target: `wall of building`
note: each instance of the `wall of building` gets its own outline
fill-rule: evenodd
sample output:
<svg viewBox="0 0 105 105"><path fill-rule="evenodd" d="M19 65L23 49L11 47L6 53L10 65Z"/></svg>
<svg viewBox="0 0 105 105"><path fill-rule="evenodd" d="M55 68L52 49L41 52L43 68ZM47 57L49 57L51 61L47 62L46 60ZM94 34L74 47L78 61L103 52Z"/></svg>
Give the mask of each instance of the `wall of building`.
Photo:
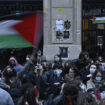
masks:
<svg viewBox="0 0 105 105"><path fill-rule="evenodd" d="M68 47L68 58L70 59L74 59L78 58L78 56L81 51L81 2L83 1L79 0L45 0L43 1L44 15L44 47L43 52L45 56L46 56L48 60L53 60L54 55L59 54L59 47ZM70 36L68 40L66 41L56 41L56 29L55 31L56 25L56 20L60 20L59 19L64 21L69 20L70 20L71 24L70 32Z"/></svg>

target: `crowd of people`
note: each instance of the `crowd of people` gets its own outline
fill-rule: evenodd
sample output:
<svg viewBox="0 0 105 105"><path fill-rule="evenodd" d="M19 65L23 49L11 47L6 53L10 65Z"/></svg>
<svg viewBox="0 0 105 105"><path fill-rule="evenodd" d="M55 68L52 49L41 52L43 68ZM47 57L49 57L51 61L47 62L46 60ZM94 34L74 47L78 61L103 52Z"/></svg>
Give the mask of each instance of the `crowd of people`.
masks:
<svg viewBox="0 0 105 105"><path fill-rule="evenodd" d="M10 57L8 64L4 69L0 70L0 105L105 105L105 74L104 59L100 56L97 57L93 59L89 57L89 53L87 52L81 52L78 58L73 60L71 60L63 61L60 55L55 55L53 61L47 61L46 57L40 54L42 53L39 52L37 53L27 54L26 58L26 62L22 63L24 64L19 64L16 57Z"/></svg>

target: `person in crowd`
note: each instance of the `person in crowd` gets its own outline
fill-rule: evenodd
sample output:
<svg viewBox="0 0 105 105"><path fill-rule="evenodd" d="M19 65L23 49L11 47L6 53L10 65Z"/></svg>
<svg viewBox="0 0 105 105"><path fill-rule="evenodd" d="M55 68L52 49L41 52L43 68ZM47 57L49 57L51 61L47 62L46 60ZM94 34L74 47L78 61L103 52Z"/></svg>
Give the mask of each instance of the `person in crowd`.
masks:
<svg viewBox="0 0 105 105"><path fill-rule="evenodd" d="M60 68L59 70L59 65L57 64L55 64L53 68L51 68L53 69L49 71L50 74L48 82L49 82L50 86L49 90L49 94L51 94L51 93L55 95L55 97L58 93L59 95L60 89L59 89L61 85L61 74L62 70Z"/></svg>
<svg viewBox="0 0 105 105"><path fill-rule="evenodd" d="M47 60L46 61L46 56L42 55L44 56L41 56L41 64L45 66L46 66Z"/></svg>
<svg viewBox="0 0 105 105"><path fill-rule="evenodd" d="M25 57L25 62L24 60L23 66L30 60L31 56L31 54L27 54Z"/></svg>
<svg viewBox="0 0 105 105"><path fill-rule="evenodd" d="M59 64L62 68L62 60L60 55L55 55L54 58L54 63L52 64L52 68L53 68L55 64Z"/></svg>
<svg viewBox="0 0 105 105"><path fill-rule="evenodd" d="M54 58L54 62L53 64L48 61L47 61L45 56L42 56L40 52L36 52L35 54L29 55L26 56L26 62L24 66L20 65L14 57L9 58L9 65L2 71L0 71L0 88L1 93L5 91L11 95L13 102L11 105L103 105L103 101L105 100L105 87L104 66L101 64L103 59L99 58L94 62L89 56L89 52L81 52L79 58L75 60L69 60L65 61L63 67L62 65L62 61L60 56L55 54ZM2 96L0 100L1 102L2 100ZM4 104L0 104L1 105L6 105Z"/></svg>
<svg viewBox="0 0 105 105"><path fill-rule="evenodd" d="M69 70L72 66L73 68L73 62L71 60L67 60L64 64L64 66L63 70L61 74L62 79L64 79L64 77L68 72L69 74Z"/></svg>
<svg viewBox="0 0 105 105"><path fill-rule="evenodd" d="M50 75L49 72L48 72L44 70L42 65L37 66L39 65L37 65L35 69L36 77L36 85L40 95L41 100L42 99L46 98L47 93L46 95L47 90L50 86L50 85L49 81L48 81L50 77L48 76Z"/></svg>
<svg viewBox="0 0 105 105"><path fill-rule="evenodd" d="M17 73L14 69L9 66L4 70L3 75L3 77L5 81L4 82L5 86L4 84L5 87L1 87L5 89L6 86L8 89L7 91L11 94L12 97L15 104L16 104L18 100L21 95L21 84L22 86L20 79L17 78ZM1 81L3 81L2 79Z"/></svg>
<svg viewBox="0 0 105 105"><path fill-rule="evenodd" d="M17 103L19 99L20 96L24 93L25 89L24 88L23 92L21 91L22 85L26 84L30 85L31 84L35 85L34 84L33 80L34 82L35 80L34 81L35 75L33 77L33 73L35 72L31 72L31 68L33 64L32 61L33 55L28 63L27 61L27 63L22 70L17 73L11 66L7 66L3 72L3 76L1 77L3 77L0 81L0 87L3 88L9 92L13 98L15 105L17 105ZM25 78L25 79L24 81L24 77L28 77L30 78ZM27 74L28 74L28 76L23 76ZM27 80L29 81L26 81Z"/></svg>
<svg viewBox="0 0 105 105"><path fill-rule="evenodd" d="M46 68L45 66L46 70L46 71L50 71L52 68L52 63L50 62L46 62Z"/></svg>
<svg viewBox="0 0 105 105"><path fill-rule="evenodd" d="M50 105L77 105L77 99L79 91L78 87L74 84L76 83L66 83L63 90L63 93L56 97L52 100L52 104Z"/></svg>
<svg viewBox="0 0 105 105"><path fill-rule="evenodd" d="M62 70L61 70L59 65L57 64L55 64L53 68L52 69L51 71L50 69L50 77L49 81L51 84L55 83L60 82L60 75L62 72Z"/></svg>
<svg viewBox="0 0 105 105"><path fill-rule="evenodd" d="M101 56L99 56L96 60L95 62L98 69L99 69L104 72L105 75L105 68L102 63L103 63L103 60Z"/></svg>
<svg viewBox="0 0 105 105"><path fill-rule="evenodd" d="M102 63L103 61L103 57L102 56L98 56L98 58L96 59L100 60L98 61Z"/></svg>
<svg viewBox="0 0 105 105"><path fill-rule="evenodd" d="M69 70L69 73L65 75L65 79L64 77L65 82L64 81L61 88L61 92L62 91L65 84L66 83L71 83L69 82L75 81L78 87L79 87L84 91L86 91L86 87L84 83L83 85L83 83L80 79L80 77L78 77L77 72L78 71L74 68L72 66Z"/></svg>
<svg viewBox="0 0 105 105"><path fill-rule="evenodd" d="M69 81L74 81L72 80L76 79L77 73L75 68L71 67L70 69L69 67L69 74L68 72L65 76L65 78L69 78Z"/></svg>
<svg viewBox="0 0 105 105"><path fill-rule="evenodd" d="M9 66L11 66L14 70L15 68L16 72L19 72L23 67L23 66L19 64L15 57L10 57L9 62Z"/></svg>
<svg viewBox="0 0 105 105"><path fill-rule="evenodd" d="M29 54L27 54L26 57L26 62L30 60L31 55Z"/></svg>
<svg viewBox="0 0 105 105"><path fill-rule="evenodd" d="M88 52L81 52L78 59L74 60L73 61L76 66L78 69L79 70L80 70L85 67L87 62L90 58Z"/></svg>
<svg viewBox="0 0 105 105"><path fill-rule="evenodd" d="M80 93L78 96L78 105L104 105L104 102L100 100L100 101L96 99L93 95L87 92L88 93Z"/></svg>
<svg viewBox="0 0 105 105"><path fill-rule="evenodd" d="M75 82L77 85L77 87L79 87L81 92L84 93L88 92L87 91L86 85L79 79L76 79Z"/></svg>
<svg viewBox="0 0 105 105"><path fill-rule="evenodd" d="M20 97L20 100L19 100L17 105L42 105L42 101L41 103L38 98L39 98L39 93L37 89L38 88L33 87L29 87L23 96Z"/></svg>
<svg viewBox="0 0 105 105"><path fill-rule="evenodd" d="M41 56L41 64L43 66L44 71L47 71L48 70L49 71L51 68L50 69L48 68L48 62L47 63L46 56ZM49 70L48 69L49 69Z"/></svg>
<svg viewBox="0 0 105 105"><path fill-rule="evenodd" d="M91 90L95 93L100 91L100 90L105 84L105 78L102 71L100 70L96 70L91 79L87 81L87 91Z"/></svg>
<svg viewBox="0 0 105 105"><path fill-rule="evenodd" d="M91 63L92 62L88 61L86 66L82 69L79 71L80 75L80 77L84 84L85 83L86 85L86 83L92 76L97 69L96 65L95 64L91 64Z"/></svg>
<svg viewBox="0 0 105 105"><path fill-rule="evenodd" d="M15 81L16 73L15 69L14 71L9 65L7 68L6 67L2 74L2 76L0 82L0 87L8 91L10 89L10 85L13 85L13 81ZM15 83L14 85L16 85Z"/></svg>
<svg viewBox="0 0 105 105"><path fill-rule="evenodd" d="M9 93L1 88L0 89L0 105L14 105L14 103L12 99L12 98Z"/></svg>
<svg viewBox="0 0 105 105"><path fill-rule="evenodd" d="M6 82L6 84L11 85L11 86L14 85L13 83L14 83L15 80L17 75L16 71L12 67L9 66L4 70L3 75L4 78L5 78L5 82ZM19 83L18 86L19 86ZM16 84L15 85L16 85Z"/></svg>

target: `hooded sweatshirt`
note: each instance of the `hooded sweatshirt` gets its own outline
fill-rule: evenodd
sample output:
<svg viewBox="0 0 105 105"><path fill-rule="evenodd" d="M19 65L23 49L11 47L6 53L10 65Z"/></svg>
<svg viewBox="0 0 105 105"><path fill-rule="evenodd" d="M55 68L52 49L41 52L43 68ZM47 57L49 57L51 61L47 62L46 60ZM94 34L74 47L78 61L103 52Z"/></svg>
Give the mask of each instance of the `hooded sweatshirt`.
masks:
<svg viewBox="0 0 105 105"><path fill-rule="evenodd" d="M15 66L12 68L15 69L18 73L23 67L23 66L19 64L17 60L15 59L17 58L11 57L10 57L9 61L13 60L15 62Z"/></svg>

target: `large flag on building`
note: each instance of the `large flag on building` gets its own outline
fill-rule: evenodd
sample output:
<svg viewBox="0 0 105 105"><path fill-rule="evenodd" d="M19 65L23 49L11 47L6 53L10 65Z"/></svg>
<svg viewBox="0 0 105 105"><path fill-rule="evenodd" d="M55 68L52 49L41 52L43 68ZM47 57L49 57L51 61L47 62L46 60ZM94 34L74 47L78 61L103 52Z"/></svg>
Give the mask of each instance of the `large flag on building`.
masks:
<svg viewBox="0 0 105 105"><path fill-rule="evenodd" d="M105 23L105 17L93 17L92 21L93 19L93 23Z"/></svg>
<svg viewBox="0 0 105 105"><path fill-rule="evenodd" d="M38 46L42 30L43 25L43 21L42 17L43 19L42 13L35 13L35 14L28 16L20 20L11 20L1 21L0 24L0 48L22 48L35 46L36 47Z"/></svg>

